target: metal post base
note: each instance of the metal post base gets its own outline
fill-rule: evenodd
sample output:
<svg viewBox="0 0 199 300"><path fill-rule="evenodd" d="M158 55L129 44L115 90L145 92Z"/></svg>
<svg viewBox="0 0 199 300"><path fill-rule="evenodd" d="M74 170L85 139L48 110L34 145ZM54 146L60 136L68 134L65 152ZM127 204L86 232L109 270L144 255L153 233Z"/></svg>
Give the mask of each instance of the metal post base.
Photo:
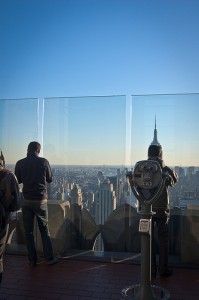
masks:
<svg viewBox="0 0 199 300"><path fill-rule="evenodd" d="M153 300L151 299L158 300L165 300L170 299L170 293L166 290L165 289L155 285L151 285L152 296L149 295L145 297L146 296L141 295L140 290L140 284L136 284L128 287L122 290L121 295L122 295L121 300L123 299L134 300Z"/></svg>

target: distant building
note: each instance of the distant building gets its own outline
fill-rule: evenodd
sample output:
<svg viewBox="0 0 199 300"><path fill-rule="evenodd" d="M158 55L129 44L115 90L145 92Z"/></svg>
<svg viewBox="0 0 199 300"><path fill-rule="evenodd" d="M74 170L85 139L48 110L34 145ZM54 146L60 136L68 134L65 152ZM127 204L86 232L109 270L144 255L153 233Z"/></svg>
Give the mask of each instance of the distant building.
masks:
<svg viewBox="0 0 199 300"><path fill-rule="evenodd" d="M116 206L120 205L119 204L119 180L118 176L110 176L107 178L113 186L113 190L115 191L116 201Z"/></svg>
<svg viewBox="0 0 199 300"><path fill-rule="evenodd" d="M180 179L181 178L185 177L185 169L179 166L175 166L175 173L176 171Z"/></svg>
<svg viewBox="0 0 199 300"><path fill-rule="evenodd" d="M99 181L103 181L104 179L104 177L102 171L98 171L97 176L97 177Z"/></svg>
<svg viewBox="0 0 199 300"><path fill-rule="evenodd" d="M95 218L96 224L105 224L105 222L108 217L111 213L112 211L116 209L116 194L113 187L113 183L111 183L109 179L105 179L104 181L100 183L99 189L96 194L95 201ZM98 251L103 251L104 248L102 239L101 234L97 237L95 244L95 250Z"/></svg>
<svg viewBox="0 0 199 300"><path fill-rule="evenodd" d="M103 181L105 182L100 183L100 186L98 191L96 195L95 204L96 204L95 209L95 215L96 223L99 224L104 224L107 218L111 213L112 211L116 209L116 197L115 192L113 189L113 185L110 181L110 180L107 179Z"/></svg>
<svg viewBox="0 0 199 300"><path fill-rule="evenodd" d="M151 145L156 145L160 146L162 145L158 142L157 135L156 122L156 115L155 118L155 126L154 133L153 142L152 140Z"/></svg>
<svg viewBox="0 0 199 300"><path fill-rule="evenodd" d="M78 184L74 183L72 189L71 188L70 198L71 196L70 201L70 203L73 204L77 203L77 204L82 206L82 193L80 188Z"/></svg>
<svg viewBox="0 0 199 300"><path fill-rule="evenodd" d="M190 178L194 175L195 171L195 167L193 166L191 166L187 168L186 176L189 178Z"/></svg>

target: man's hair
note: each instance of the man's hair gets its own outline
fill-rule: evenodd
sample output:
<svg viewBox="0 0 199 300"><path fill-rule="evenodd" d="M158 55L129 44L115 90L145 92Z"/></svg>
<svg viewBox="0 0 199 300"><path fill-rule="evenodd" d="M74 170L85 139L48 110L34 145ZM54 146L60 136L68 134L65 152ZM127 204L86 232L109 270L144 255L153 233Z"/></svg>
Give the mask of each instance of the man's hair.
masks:
<svg viewBox="0 0 199 300"><path fill-rule="evenodd" d="M162 158L162 147L158 145L150 145L148 149L148 157L157 157Z"/></svg>
<svg viewBox="0 0 199 300"><path fill-rule="evenodd" d="M39 143L35 141L29 143L27 151L30 152L38 152L39 154L41 147L40 143Z"/></svg>

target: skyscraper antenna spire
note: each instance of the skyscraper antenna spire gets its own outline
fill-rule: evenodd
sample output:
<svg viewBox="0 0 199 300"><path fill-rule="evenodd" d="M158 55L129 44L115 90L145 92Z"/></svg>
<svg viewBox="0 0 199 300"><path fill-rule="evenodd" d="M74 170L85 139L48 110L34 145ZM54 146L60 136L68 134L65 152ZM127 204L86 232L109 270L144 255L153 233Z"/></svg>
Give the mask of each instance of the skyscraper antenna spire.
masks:
<svg viewBox="0 0 199 300"><path fill-rule="evenodd" d="M156 145L161 146L159 142L158 143L157 134L156 121L156 114L155 117L155 126L154 133L153 142L152 140L151 145Z"/></svg>

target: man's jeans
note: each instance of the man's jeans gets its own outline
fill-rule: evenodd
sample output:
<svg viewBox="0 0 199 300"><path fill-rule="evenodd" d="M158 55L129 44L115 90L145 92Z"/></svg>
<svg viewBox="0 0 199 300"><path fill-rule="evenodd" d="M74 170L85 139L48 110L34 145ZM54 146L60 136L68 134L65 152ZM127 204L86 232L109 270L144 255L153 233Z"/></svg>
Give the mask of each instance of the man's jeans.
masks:
<svg viewBox="0 0 199 300"><path fill-rule="evenodd" d="M156 215L155 214L152 218L152 252L151 265L151 269L152 273L156 273L156 252L155 247L154 228L155 222L158 230L158 235L159 253L159 272L161 275L165 273L167 271L168 267L168 245L169 241L168 232L168 227L169 217L167 216L156 217Z"/></svg>
<svg viewBox="0 0 199 300"><path fill-rule="evenodd" d="M48 213L47 202L43 203L39 201L27 201L25 200L22 207L23 222L24 226L26 243L28 252L28 257L30 262L32 263L36 263L37 261L37 256L35 244L34 233L34 221L36 215L36 217L41 236L43 246L43 250L44 256L46 261L50 261L54 258L51 240L49 231L48 226Z"/></svg>

